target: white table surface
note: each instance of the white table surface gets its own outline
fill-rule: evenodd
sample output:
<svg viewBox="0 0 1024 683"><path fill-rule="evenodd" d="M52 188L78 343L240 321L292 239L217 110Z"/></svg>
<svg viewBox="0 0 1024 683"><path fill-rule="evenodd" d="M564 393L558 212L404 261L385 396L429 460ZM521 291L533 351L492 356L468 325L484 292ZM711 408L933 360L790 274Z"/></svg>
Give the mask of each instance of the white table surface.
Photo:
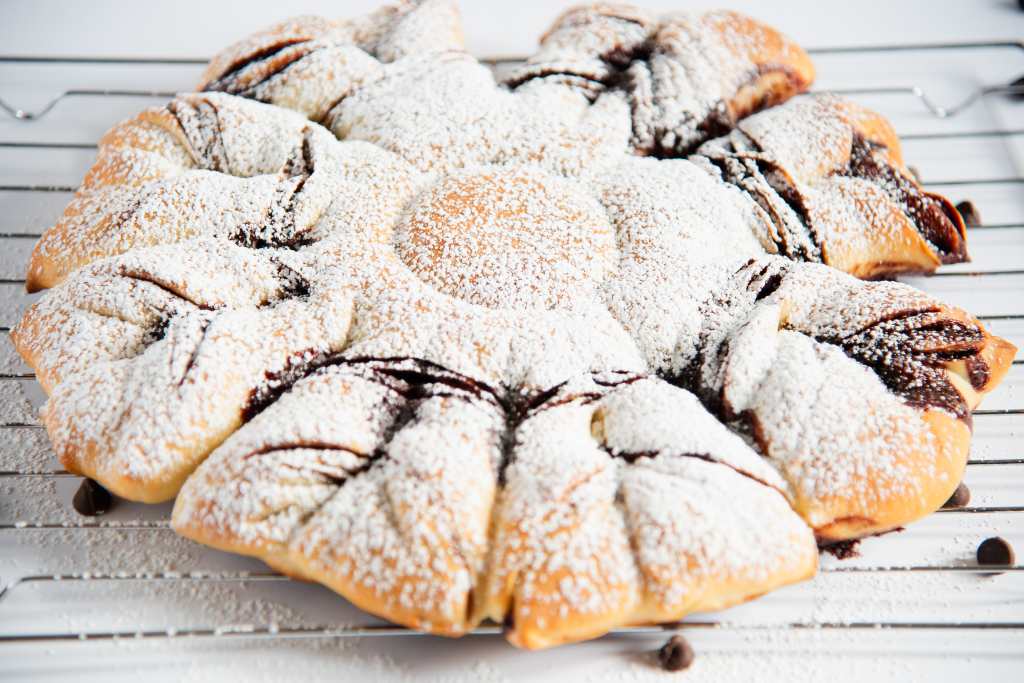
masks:
<svg viewBox="0 0 1024 683"><path fill-rule="evenodd" d="M699 655L693 669L681 675L664 674L652 666L650 652L664 641L664 636L619 636L541 653L518 652L499 638L481 636L454 641L426 636L348 640L261 641L231 640L0 645L0 680L64 681L103 675L102 680L372 680L491 681L514 680L859 681L1024 680L1024 632L856 631L777 628L786 621L1024 621L1024 572L999 576L826 574L720 616L744 629L688 633ZM1 0L0 53L11 55L97 55L207 57L225 44L268 23L297 13L356 14L376 6L375 1L156 2ZM158 586L114 584L32 586L20 588L0 604L0 633L231 624L367 623L372 621L323 588L296 584L209 584L186 586L172 582ZM1024 15L1011 0L871 2L731 2L727 4L770 22L808 47L1024 38ZM256 562L200 548L165 531L0 531L0 576L5 581L28 574L72 571L261 570ZM1024 54L1003 50L963 54L817 58L820 88L918 84L947 104L971 88L1024 75ZM1024 554L1024 514L936 514L906 531L864 541L860 557L842 562L823 556L824 567L969 563L981 538L1002 534ZM188 90L200 66L47 66L0 63L0 99L31 110L69 87ZM904 151L927 181L1024 176L1024 147L1018 135L1006 147L1002 139L909 140ZM463 2L470 51L485 56L526 54L559 9L572 3L523 0L512 2ZM93 143L112 123L155 101L139 97L66 99L41 121L23 124L0 114L0 141ZM950 121L937 121L907 96L865 96L858 99L889 114L901 134L1024 127L1024 105L993 97ZM0 148L0 185L76 185L92 160L94 150ZM915 279L913 283L984 316L1024 312L1024 276L968 278ZM0 481L0 523L22 519L75 520L67 505L78 481ZM68 194L1 191L0 233L36 233L60 214ZM1024 261L1024 225L970 235L974 263L949 270L1019 269ZM974 199L988 222L1024 224L1020 183L939 187L955 199ZM1024 500L1024 466L969 467L967 478L977 505L1020 505ZM1021 417L978 417L972 459L1022 457ZM0 433L0 469L56 468L43 434L29 430ZM42 395L33 382L0 380L0 422L32 421ZM0 280L21 277L32 239L0 240ZM1024 368L1017 366L984 408L1024 405ZM10 326L30 300L15 286L0 284L0 326ZM121 504L107 519L166 519L168 507ZM0 335L0 373L25 371L5 336ZM1024 321L995 321L992 329L1024 347ZM647 5L667 9L705 6L684 0L648 1Z"/></svg>

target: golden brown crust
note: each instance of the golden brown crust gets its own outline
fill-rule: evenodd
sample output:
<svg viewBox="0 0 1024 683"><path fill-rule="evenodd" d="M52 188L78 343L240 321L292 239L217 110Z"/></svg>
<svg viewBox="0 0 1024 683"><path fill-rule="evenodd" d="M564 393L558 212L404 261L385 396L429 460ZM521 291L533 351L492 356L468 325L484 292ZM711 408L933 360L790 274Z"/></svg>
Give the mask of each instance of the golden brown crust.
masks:
<svg viewBox="0 0 1024 683"><path fill-rule="evenodd" d="M779 104L808 89L815 78L815 70L809 55L797 44L773 28L749 17L734 11L717 11L706 14L703 20L720 33L723 41L734 53L747 59L756 66L756 75L750 83L744 85L727 103L732 119L737 121L757 111ZM734 36L744 36L743 40L736 40Z"/></svg>
<svg viewBox="0 0 1024 683"><path fill-rule="evenodd" d="M109 201L147 183L161 181L193 165L182 139L176 132L177 124L165 108L152 108L112 128L100 139L98 158L87 173L73 199L55 225L47 229L34 247L26 277L26 290L31 293L57 285L74 269L109 253L102 249L66 249L65 242L72 236L83 245L99 245L104 236L118 230L121 216L118 212L102 213L96 221L91 215L96 205Z"/></svg>

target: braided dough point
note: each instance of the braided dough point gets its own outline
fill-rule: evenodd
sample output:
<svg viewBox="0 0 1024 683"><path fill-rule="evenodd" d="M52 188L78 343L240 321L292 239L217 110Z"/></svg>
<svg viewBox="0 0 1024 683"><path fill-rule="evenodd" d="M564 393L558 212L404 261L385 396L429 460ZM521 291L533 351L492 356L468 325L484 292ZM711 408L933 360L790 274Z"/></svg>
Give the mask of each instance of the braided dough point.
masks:
<svg viewBox="0 0 1024 683"><path fill-rule="evenodd" d="M395 622L448 635L462 634L487 617L507 625L510 642L531 649L593 637L619 625L674 620L694 610L719 609L812 574L818 556L812 533L788 507L783 482L765 462L702 409L694 397L659 380L620 375L576 381L520 423L508 466L501 445L502 408L468 379L426 368L407 373L387 361L327 366L306 377L219 448L184 487L175 506L173 525L178 532L219 548L256 555L288 573L324 583L363 608ZM740 498L723 516L720 500Z"/></svg>
<svg viewBox="0 0 1024 683"><path fill-rule="evenodd" d="M415 182L415 174L382 149L360 144L338 145L328 131L287 110L217 93L179 96L166 107L151 109L115 127L100 142L99 157L59 221L46 231L34 249L27 276L29 292L54 286L75 269L99 259L140 248L204 237L229 240L244 246L299 247L323 237L332 230L391 221ZM354 198L362 203L359 217L349 216ZM384 176L392 182L385 187L378 176Z"/></svg>
<svg viewBox="0 0 1024 683"><path fill-rule="evenodd" d="M179 533L225 549L259 556L287 572L326 584L364 609L409 626L455 636L469 628L470 592L483 568L488 541L489 516L495 494L503 416L495 401L466 378L443 372L422 383L413 378L438 369L371 361L326 366L300 381L223 445L184 487L175 506L172 523Z"/></svg>
<svg viewBox="0 0 1024 683"><path fill-rule="evenodd" d="M177 99L168 107L150 109L110 130L100 141L98 158L61 218L35 246L27 277L27 288L33 292L59 283L74 269L103 257L122 253L131 249L197 237L225 235L242 226L262 223L280 187L289 181L280 174L290 154L301 145L306 122L296 114L222 96L189 95ZM218 119L226 118L223 130Z"/></svg>
<svg viewBox="0 0 1024 683"><path fill-rule="evenodd" d="M789 508L777 474L702 408L693 396L652 377L624 380L601 398L598 384L580 396L570 389L526 418L517 431L516 447L499 504L489 580L481 612L506 624L509 641L522 647L537 648L594 637L618 626L678 620L690 612L725 608L814 573L818 555L811 532Z"/></svg>
<svg viewBox="0 0 1024 683"><path fill-rule="evenodd" d="M313 121L321 121L335 105L365 83L381 77L383 64L410 55L462 50L464 46L459 10L451 0L406 0L382 8L364 17L346 21L337 21L315 16L298 17L275 25L241 40L215 56L205 70L197 89L207 91L221 91L296 110Z"/></svg>
<svg viewBox="0 0 1024 683"><path fill-rule="evenodd" d="M513 88L537 79L551 80L575 87L595 99L624 95L632 107L632 147L636 152L664 157L684 155L708 138L722 134L750 113L777 104L808 88L815 74L807 53L773 29L735 12L719 11L700 14L674 13L659 17L628 5L597 4L573 8L564 13L541 40L541 50L505 80Z"/></svg>
<svg viewBox="0 0 1024 683"><path fill-rule="evenodd" d="M704 342L702 379L725 418L739 423L788 480L794 495L794 506L821 539L840 540L884 532L928 514L945 502L961 480L968 456L971 426L970 411L1008 368L1016 349L984 331L978 322L958 310L949 308L902 284L861 282L819 265L779 262L753 262L739 272L738 282L746 282L746 305L732 301L736 323L727 323Z"/></svg>
<svg viewBox="0 0 1024 683"><path fill-rule="evenodd" d="M166 247L137 251L84 268L32 309L11 334L17 350L36 368L49 396L41 416L58 456L68 470L100 481L113 492L128 499L155 502L171 499L197 464L240 425L257 389L292 366L343 348L351 316L351 295L329 281L313 288L312 297L296 297L296 274L283 263L228 245L198 241L170 254ZM219 280L223 286L191 286L203 272L211 285Z"/></svg>

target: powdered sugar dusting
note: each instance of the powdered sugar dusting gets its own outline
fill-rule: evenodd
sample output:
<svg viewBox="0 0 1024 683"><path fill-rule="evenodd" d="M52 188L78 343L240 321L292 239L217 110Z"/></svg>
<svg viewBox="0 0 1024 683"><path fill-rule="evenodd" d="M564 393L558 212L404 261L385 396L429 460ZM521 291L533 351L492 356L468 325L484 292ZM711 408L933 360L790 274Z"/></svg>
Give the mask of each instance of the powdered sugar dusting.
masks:
<svg viewBox="0 0 1024 683"><path fill-rule="evenodd" d="M897 501L918 517L930 504L928 488L949 483L963 454L935 438L931 412L960 428L964 416L953 361L979 357L985 338L976 324L907 287L858 281L814 260L855 271L877 257L872 239L889 213L855 210L842 188L866 177L881 199L915 190L868 173L900 170L858 141L844 108L831 99L780 107L683 159L640 158L637 149L677 156L710 134L698 124L749 80L749 61L766 36L727 35L733 15L677 16L657 23L654 52L631 62L635 88L579 88L579 81L535 72L510 91L465 53L416 46L423 27L453 26L426 3L347 28L300 22L280 34L347 32L331 49L294 42L225 69L240 94L289 103L317 119L323 102L294 99L330 49L377 51L377 60L330 61L345 92L322 116L330 131L296 113L224 94L189 95L127 122L106 137L90 182L37 250L32 276L39 287L66 280L35 305L15 331L15 342L51 392L43 417L62 462L130 498L162 501L182 488L173 519L179 532L213 545L259 556L278 569L324 583L370 611L423 630L459 635L484 618L508 621L508 638L529 648L589 637L618 624L670 620L697 609L717 609L808 576L817 564L812 532ZM602 27L582 49L603 51L593 70L616 65L614 52L654 29L644 14L582 13L553 33L545 57L587 63L587 54L557 55L592 21ZM896 211L930 230L905 196ZM899 268L935 256L908 248Z"/></svg>
<svg viewBox="0 0 1024 683"><path fill-rule="evenodd" d="M463 40L460 15L452 0L402 0L363 17L347 21L336 21L314 16L298 17L275 25L235 43L214 57L208 66L198 87L203 90L222 91L297 110L314 121L322 120L333 107L363 84L380 77L383 64L410 54L423 54L463 49Z"/></svg>
<svg viewBox="0 0 1024 683"><path fill-rule="evenodd" d="M542 40L540 50L506 80L511 86L542 79L575 87L592 99L624 96L631 106L631 146L640 153L674 157L687 153L703 141L732 127L736 118L772 102L770 95L754 104L739 101L742 90L768 74L785 74L789 82L784 93L772 95L784 99L809 86L808 59L800 48L766 27L732 12L672 13L659 17L629 6L592 5L572 9L562 15Z"/></svg>

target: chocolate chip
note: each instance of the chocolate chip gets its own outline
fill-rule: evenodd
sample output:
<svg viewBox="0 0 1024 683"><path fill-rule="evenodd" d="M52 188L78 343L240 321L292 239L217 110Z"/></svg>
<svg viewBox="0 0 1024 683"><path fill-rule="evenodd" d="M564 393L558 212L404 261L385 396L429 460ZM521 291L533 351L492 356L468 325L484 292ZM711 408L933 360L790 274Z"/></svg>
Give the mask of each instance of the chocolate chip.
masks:
<svg viewBox="0 0 1024 683"><path fill-rule="evenodd" d="M661 648L658 653L658 659L661 666L664 670L673 672L685 670L691 665L694 659L694 652L688 641L680 635L675 635L668 640Z"/></svg>
<svg viewBox="0 0 1024 683"><path fill-rule="evenodd" d="M104 514L110 509L112 502L112 495L98 483L90 479L84 479L81 485L75 494L72 501L74 509L80 514L86 516L95 516Z"/></svg>
<svg viewBox="0 0 1024 683"><path fill-rule="evenodd" d="M1020 76L1011 82L1009 85L1014 88L1024 88L1024 76ZM1024 96L1024 92L1018 91L1011 93L1011 97L1020 97ZM1024 0L1020 0L1023 9L1024 7Z"/></svg>
<svg viewBox="0 0 1024 683"><path fill-rule="evenodd" d="M978 564L985 566L1012 566L1015 562L1015 558L1012 546L1004 539L1000 537L991 537L984 540L978 547L976 555Z"/></svg>
<svg viewBox="0 0 1024 683"><path fill-rule="evenodd" d="M956 209L960 214L966 226L980 226L982 223L980 213L973 203L969 199L956 204Z"/></svg>
<svg viewBox="0 0 1024 683"><path fill-rule="evenodd" d="M950 497L942 506L943 509L953 509L966 507L970 501L970 490L962 481L957 487Z"/></svg>

